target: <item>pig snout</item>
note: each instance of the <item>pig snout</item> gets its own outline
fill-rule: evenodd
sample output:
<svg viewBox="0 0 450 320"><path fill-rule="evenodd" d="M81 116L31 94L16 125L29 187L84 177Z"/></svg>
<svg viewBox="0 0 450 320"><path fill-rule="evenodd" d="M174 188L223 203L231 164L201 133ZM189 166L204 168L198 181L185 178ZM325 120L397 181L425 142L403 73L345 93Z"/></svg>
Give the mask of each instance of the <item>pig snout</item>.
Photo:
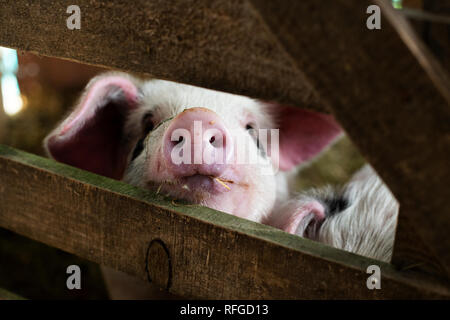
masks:
<svg viewBox="0 0 450 320"><path fill-rule="evenodd" d="M163 139L163 155L168 168L175 177L186 177L196 175L212 176L217 177L222 175L225 171L232 157L233 151L232 138L225 125L218 115L214 112L205 108L196 107L186 110L179 114L173 119L166 132Z"/></svg>

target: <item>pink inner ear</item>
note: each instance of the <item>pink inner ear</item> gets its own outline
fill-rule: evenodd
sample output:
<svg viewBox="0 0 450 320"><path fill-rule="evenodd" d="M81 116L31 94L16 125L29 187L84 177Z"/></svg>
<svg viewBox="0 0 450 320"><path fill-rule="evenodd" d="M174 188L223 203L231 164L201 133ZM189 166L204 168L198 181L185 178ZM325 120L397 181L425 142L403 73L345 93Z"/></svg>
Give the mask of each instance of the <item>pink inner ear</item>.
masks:
<svg viewBox="0 0 450 320"><path fill-rule="evenodd" d="M325 213L323 206L319 202L315 201L311 201L311 202L300 207L295 209L295 210L284 223L281 228L284 231L292 234L296 234L297 229L302 220L309 214L314 214L314 219L317 221L321 221L325 219Z"/></svg>
<svg viewBox="0 0 450 320"><path fill-rule="evenodd" d="M124 126L127 114L137 106L137 89L131 81L123 77L117 76L111 76L99 80L88 88L88 92L79 107L75 109L74 114L70 116L70 120L46 139L47 148L53 158L59 161L85 170L116 179L122 179L130 146L124 143ZM118 87L123 93L125 99L114 100L107 96L111 93L111 87Z"/></svg>
<svg viewBox="0 0 450 320"><path fill-rule="evenodd" d="M88 111L94 107L99 97L104 97L106 94L106 90L112 86L120 87L124 94L129 106L133 109L136 105L137 97L137 89L133 83L126 79L118 76L112 76L100 80L94 83L81 103L81 110L69 123L65 125L60 134L63 135L72 128L72 126L87 116Z"/></svg>
<svg viewBox="0 0 450 320"><path fill-rule="evenodd" d="M288 171L300 164L311 159L317 155L339 135L342 131L340 127L332 116L315 112L305 110L298 108L283 106L277 106L275 110L279 114L280 126L280 156L279 165L281 170Z"/></svg>

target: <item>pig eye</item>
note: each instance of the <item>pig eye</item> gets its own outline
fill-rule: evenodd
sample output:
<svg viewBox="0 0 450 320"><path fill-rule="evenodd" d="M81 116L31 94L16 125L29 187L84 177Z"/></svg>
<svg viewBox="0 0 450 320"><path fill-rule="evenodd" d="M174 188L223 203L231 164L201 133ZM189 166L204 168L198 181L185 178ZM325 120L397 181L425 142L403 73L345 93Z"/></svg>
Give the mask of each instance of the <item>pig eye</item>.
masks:
<svg viewBox="0 0 450 320"><path fill-rule="evenodd" d="M144 148L143 149L143 145L145 138L146 137L142 138L137 142L137 143L133 152L132 158L131 159L132 161L139 156L142 152Z"/></svg>
<svg viewBox="0 0 450 320"><path fill-rule="evenodd" d="M250 133L250 134L255 141L256 145L262 156L266 157L266 153L260 142L254 125L250 123L246 125L246 130L251 132Z"/></svg>
<svg viewBox="0 0 450 320"><path fill-rule="evenodd" d="M331 198L327 198L323 199L326 209L326 216L332 216L343 211L349 207L349 201L347 198L341 197L333 197Z"/></svg>
<svg viewBox="0 0 450 320"><path fill-rule="evenodd" d="M133 160L139 156L141 154L144 149L144 141L148 134L148 133L154 129L153 114L151 113L146 113L143 118L142 120L143 134L141 138L137 143L134 149L131 160Z"/></svg>
<svg viewBox="0 0 450 320"><path fill-rule="evenodd" d="M143 123L144 135L145 136L151 131L155 128L154 127L153 114L149 112L144 115L142 122Z"/></svg>

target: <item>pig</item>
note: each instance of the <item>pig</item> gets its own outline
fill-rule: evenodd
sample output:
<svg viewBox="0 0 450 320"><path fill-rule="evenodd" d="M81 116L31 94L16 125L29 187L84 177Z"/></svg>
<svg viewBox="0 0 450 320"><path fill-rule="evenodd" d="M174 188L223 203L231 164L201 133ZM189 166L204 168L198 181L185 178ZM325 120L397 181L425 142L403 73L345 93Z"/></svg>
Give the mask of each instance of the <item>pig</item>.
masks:
<svg viewBox="0 0 450 320"><path fill-rule="evenodd" d="M286 106L256 100L250 98L157 79L142 80L124 73L110 72L91 79L73 111L43 141L48 155L58 161L178 199L202 205L257 222L262 222L281 204L287 200L289 179L303 163L308 162L342 135L342 131L332 116ZM135 299L162 298L156 288L147 283L140 282L123 273L102 265L102 271L112 299ZM238 161L236 145L241 145L259 161L249 163ZM280 129L270 143L261 143L255 130ZM194 161L178 161L177 155L190 156ZM195 161L199 150L202 155L210 161ZM205 132L196 136L196 129ZM272 145L278 146L272 155ZM267 164L274 170L267 170Z"/></svg>
<svg viewBox="0 0 450 320"><path fill-rule="evenodd" d="M75 108L47 137L44 142L48 155L58 161L178 199L205 206L257 222L262 222L282 203L288 199L289 194L288 185L289 179L299 166L311 160L342 135L342 130L331 115L314 112L288 106L260 101L246 97L158 79L142 80L125 73L111 72L96 77L90 81ZM251 163L240 163L237 159L236 145L245 145L246 151L255 156L258 161ZM265 144L260 142L254 133L264 129L277 129L274 139ZM191 162L179 162L174 156L190 156ZM275 144L277 150L269 157L270 151ZM196 158L199 152L207 161ZM267 163L272 170L268 173Z"/></svg>
<svg viewBox="0 0 450 320"><path fill-rule="evenodd" d="M265 223L290 233L321 242L334 247L390 263L392 255L399 207L398 202L370 165L366 165L356 172L348 184L341 188L328 186L301 192L287 201L273 214L268 217Z"/></svg>

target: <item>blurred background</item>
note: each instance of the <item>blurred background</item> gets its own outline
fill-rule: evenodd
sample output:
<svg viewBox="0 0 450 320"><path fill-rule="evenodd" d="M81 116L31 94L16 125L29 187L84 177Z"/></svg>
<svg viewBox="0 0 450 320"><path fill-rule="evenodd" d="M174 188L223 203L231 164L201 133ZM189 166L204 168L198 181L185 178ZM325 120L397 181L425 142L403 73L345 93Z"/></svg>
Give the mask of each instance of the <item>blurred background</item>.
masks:
<svg viewBox="0 0 450 320"><path fill-rule="evenodd" d="M73 105L83 88L92 77L106 69L80 64L68 61L18 52L14 50L0 47L0 144L4 144L39 155L45 156L42 144L43 139L58 123ZM31 240L0 228L0 287L11 291L29 299L108 299L108 294L98 265L59 250ZM393 6L400 10L410 18L418 33L447 70L450 70L450 0L392 0ZM301 171L301 179L297 179L296 186L297 190L329 184L341 184L348 180L352 173L364 164L364 160L349 139L345 137L333 146L316 161ZM82 272L82 290L67 290L65 269L72 264L80 265Z"/></svg>

